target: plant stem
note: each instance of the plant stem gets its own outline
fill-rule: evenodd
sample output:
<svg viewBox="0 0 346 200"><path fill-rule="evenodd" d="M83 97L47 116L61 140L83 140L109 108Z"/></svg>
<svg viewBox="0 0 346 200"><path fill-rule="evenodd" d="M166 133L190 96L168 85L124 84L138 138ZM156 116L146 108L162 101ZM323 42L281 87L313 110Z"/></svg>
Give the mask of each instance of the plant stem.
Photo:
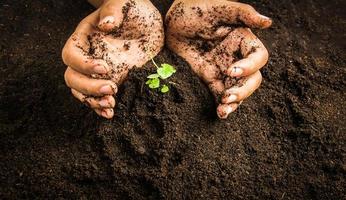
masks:
<svg viewBox="0 0 346 200"><path fill-rule="evenodd" d="M153 57L151 57L151 60L155 67L158 68L159 68L159 67L155 61Z"/></svg>
<svg viewBox="0 0 346 200"><path fill-rule="evenodd" d="M156 68L160 68L159 67L156 62L155 63L154 57L150 51L149 53L146 54L149 55L150 58L152 62ZM145 47L146 51L148 50L148 47Z"/></svg>

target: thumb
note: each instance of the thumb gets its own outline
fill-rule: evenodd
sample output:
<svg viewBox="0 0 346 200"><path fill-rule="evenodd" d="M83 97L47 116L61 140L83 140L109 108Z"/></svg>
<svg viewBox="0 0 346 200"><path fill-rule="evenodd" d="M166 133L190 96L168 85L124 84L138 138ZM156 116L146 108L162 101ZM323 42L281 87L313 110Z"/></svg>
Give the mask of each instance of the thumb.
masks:
<svg viewBox="0 0 346 200"><path fill-rule="evenodd" d="M240 20L246 24L248 26L252 28L259 28L263 29L268 28L272 25L272 20L269 18L265 16L258 13L252 6L245 4L244 4L240 6L238 12L239 20Z"/></svg>
<svg viewBox="0 0 346 200"><path fill-rule="evenodd" d="M105 32L109 32L119 27L123 21L123 15L122 8L123 10L123 5L119 4L119 1L107 1L100 9L99 16L100 20L98 26L99 29Z"/></svg>

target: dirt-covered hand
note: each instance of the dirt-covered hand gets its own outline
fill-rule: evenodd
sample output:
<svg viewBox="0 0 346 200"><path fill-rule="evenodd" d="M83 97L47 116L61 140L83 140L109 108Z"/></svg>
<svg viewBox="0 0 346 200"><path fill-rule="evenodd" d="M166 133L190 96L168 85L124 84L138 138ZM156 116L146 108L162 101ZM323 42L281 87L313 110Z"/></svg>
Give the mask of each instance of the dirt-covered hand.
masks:
<svg viewBox="0 0 346 200"><path fill-rule="evenodd" d="M166 17L167 31L166 29L167 46L187 61L191 66L194 72L206 82L216 98L218 104L217 113L220 118L227 118L230 113L237 109L241 102L255 91L260 85L262 78L261 74L259 70L265 65L268 59L268 52L262 43L251 31L248 27L257 28L268 28L272 22L269 18L259 14L255 9L248 5L232 1L222 0L176 0L170 9Z"/></svg>
<svg viewBox="0 0 346 200"><path fill-rule="evenodd" d="M75 31L66 43L62 53L63 61L68 67L65 73L65 78L66 84L71 88L72 93L75 97L95 110L97 114L106 118L111 118L115 115L113 109L116 103L113 95L116 94L118 85L126 78L130 69L143 66L150 58L158 53L164 44L164 38L162 17L158 11L149 0L105 0L103 4L94 12L81 21Z"/></svg>

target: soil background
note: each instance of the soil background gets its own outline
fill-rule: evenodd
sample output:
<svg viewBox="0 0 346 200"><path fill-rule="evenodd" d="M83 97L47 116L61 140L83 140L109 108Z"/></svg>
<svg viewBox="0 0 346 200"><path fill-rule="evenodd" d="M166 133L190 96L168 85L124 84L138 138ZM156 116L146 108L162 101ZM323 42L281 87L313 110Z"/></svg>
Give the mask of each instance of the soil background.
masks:
<svg viewBox="0 0 346 200"><path fill-rule="evenodd" d="M17 1L1 0L0 9L0 199L345 199L346 171L345 143L346 139L346 67L345 41L346 25L346 0L289 0L283 1L257 0L245 0L262 13L273 18L274 24L270 29L255 31L271 53L269 64L262 70L264 80L260 89L241 105L239 110L226 120L217 120L213 98L208 89L190 70L187 64L168 50L163 50L157 60L161 62L170 62L179 70L172 80L177 84L168 95L162 95L148 90L144 85L145 77L155 69L149 64L142 70L133 71L118 93L117 99L116 118L109 120L102 119L73 98L63 79L65 67L61 60L61 48L80 20L94 9L84 1L26 0ZM155 2L163 13L168 9L170 3L166 1Z"/></svg>

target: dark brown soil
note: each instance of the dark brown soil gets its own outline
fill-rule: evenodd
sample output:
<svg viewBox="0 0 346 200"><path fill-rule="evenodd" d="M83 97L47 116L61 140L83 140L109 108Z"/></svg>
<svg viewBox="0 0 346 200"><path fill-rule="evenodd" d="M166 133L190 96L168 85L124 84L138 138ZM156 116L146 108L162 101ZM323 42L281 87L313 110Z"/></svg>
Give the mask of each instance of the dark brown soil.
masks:
<svg viewBox="0 0 346 200"><path fill-rule="evenodd" d="M345 143L346 139L346 99L345 14L346 4L344 0L276 1L262 0L246 1L274 19L274 26L268 30L256 32L271 52L270 62L263 70L264 81L261 88L242 105L240 109L226 120L217 120L214 101L208 89L190 70L187 64L166 49L156 60L174 64L179 70L172 80L177 84L169 94L164 95L148 90L144 83L146 75L155 70L149 64L145 69L131 72L129 78L120 89L115 119L110 121L98 117L91 111L73 98L63 81L64 66L60 57L63 45L80 20L93 10L85 1L43 1L35 0L17 1L3 0L0 6L0 148L0 199L345 199L346 171ZM158 7L162 10L167 10L169 4L158 1Z"/></svg>

